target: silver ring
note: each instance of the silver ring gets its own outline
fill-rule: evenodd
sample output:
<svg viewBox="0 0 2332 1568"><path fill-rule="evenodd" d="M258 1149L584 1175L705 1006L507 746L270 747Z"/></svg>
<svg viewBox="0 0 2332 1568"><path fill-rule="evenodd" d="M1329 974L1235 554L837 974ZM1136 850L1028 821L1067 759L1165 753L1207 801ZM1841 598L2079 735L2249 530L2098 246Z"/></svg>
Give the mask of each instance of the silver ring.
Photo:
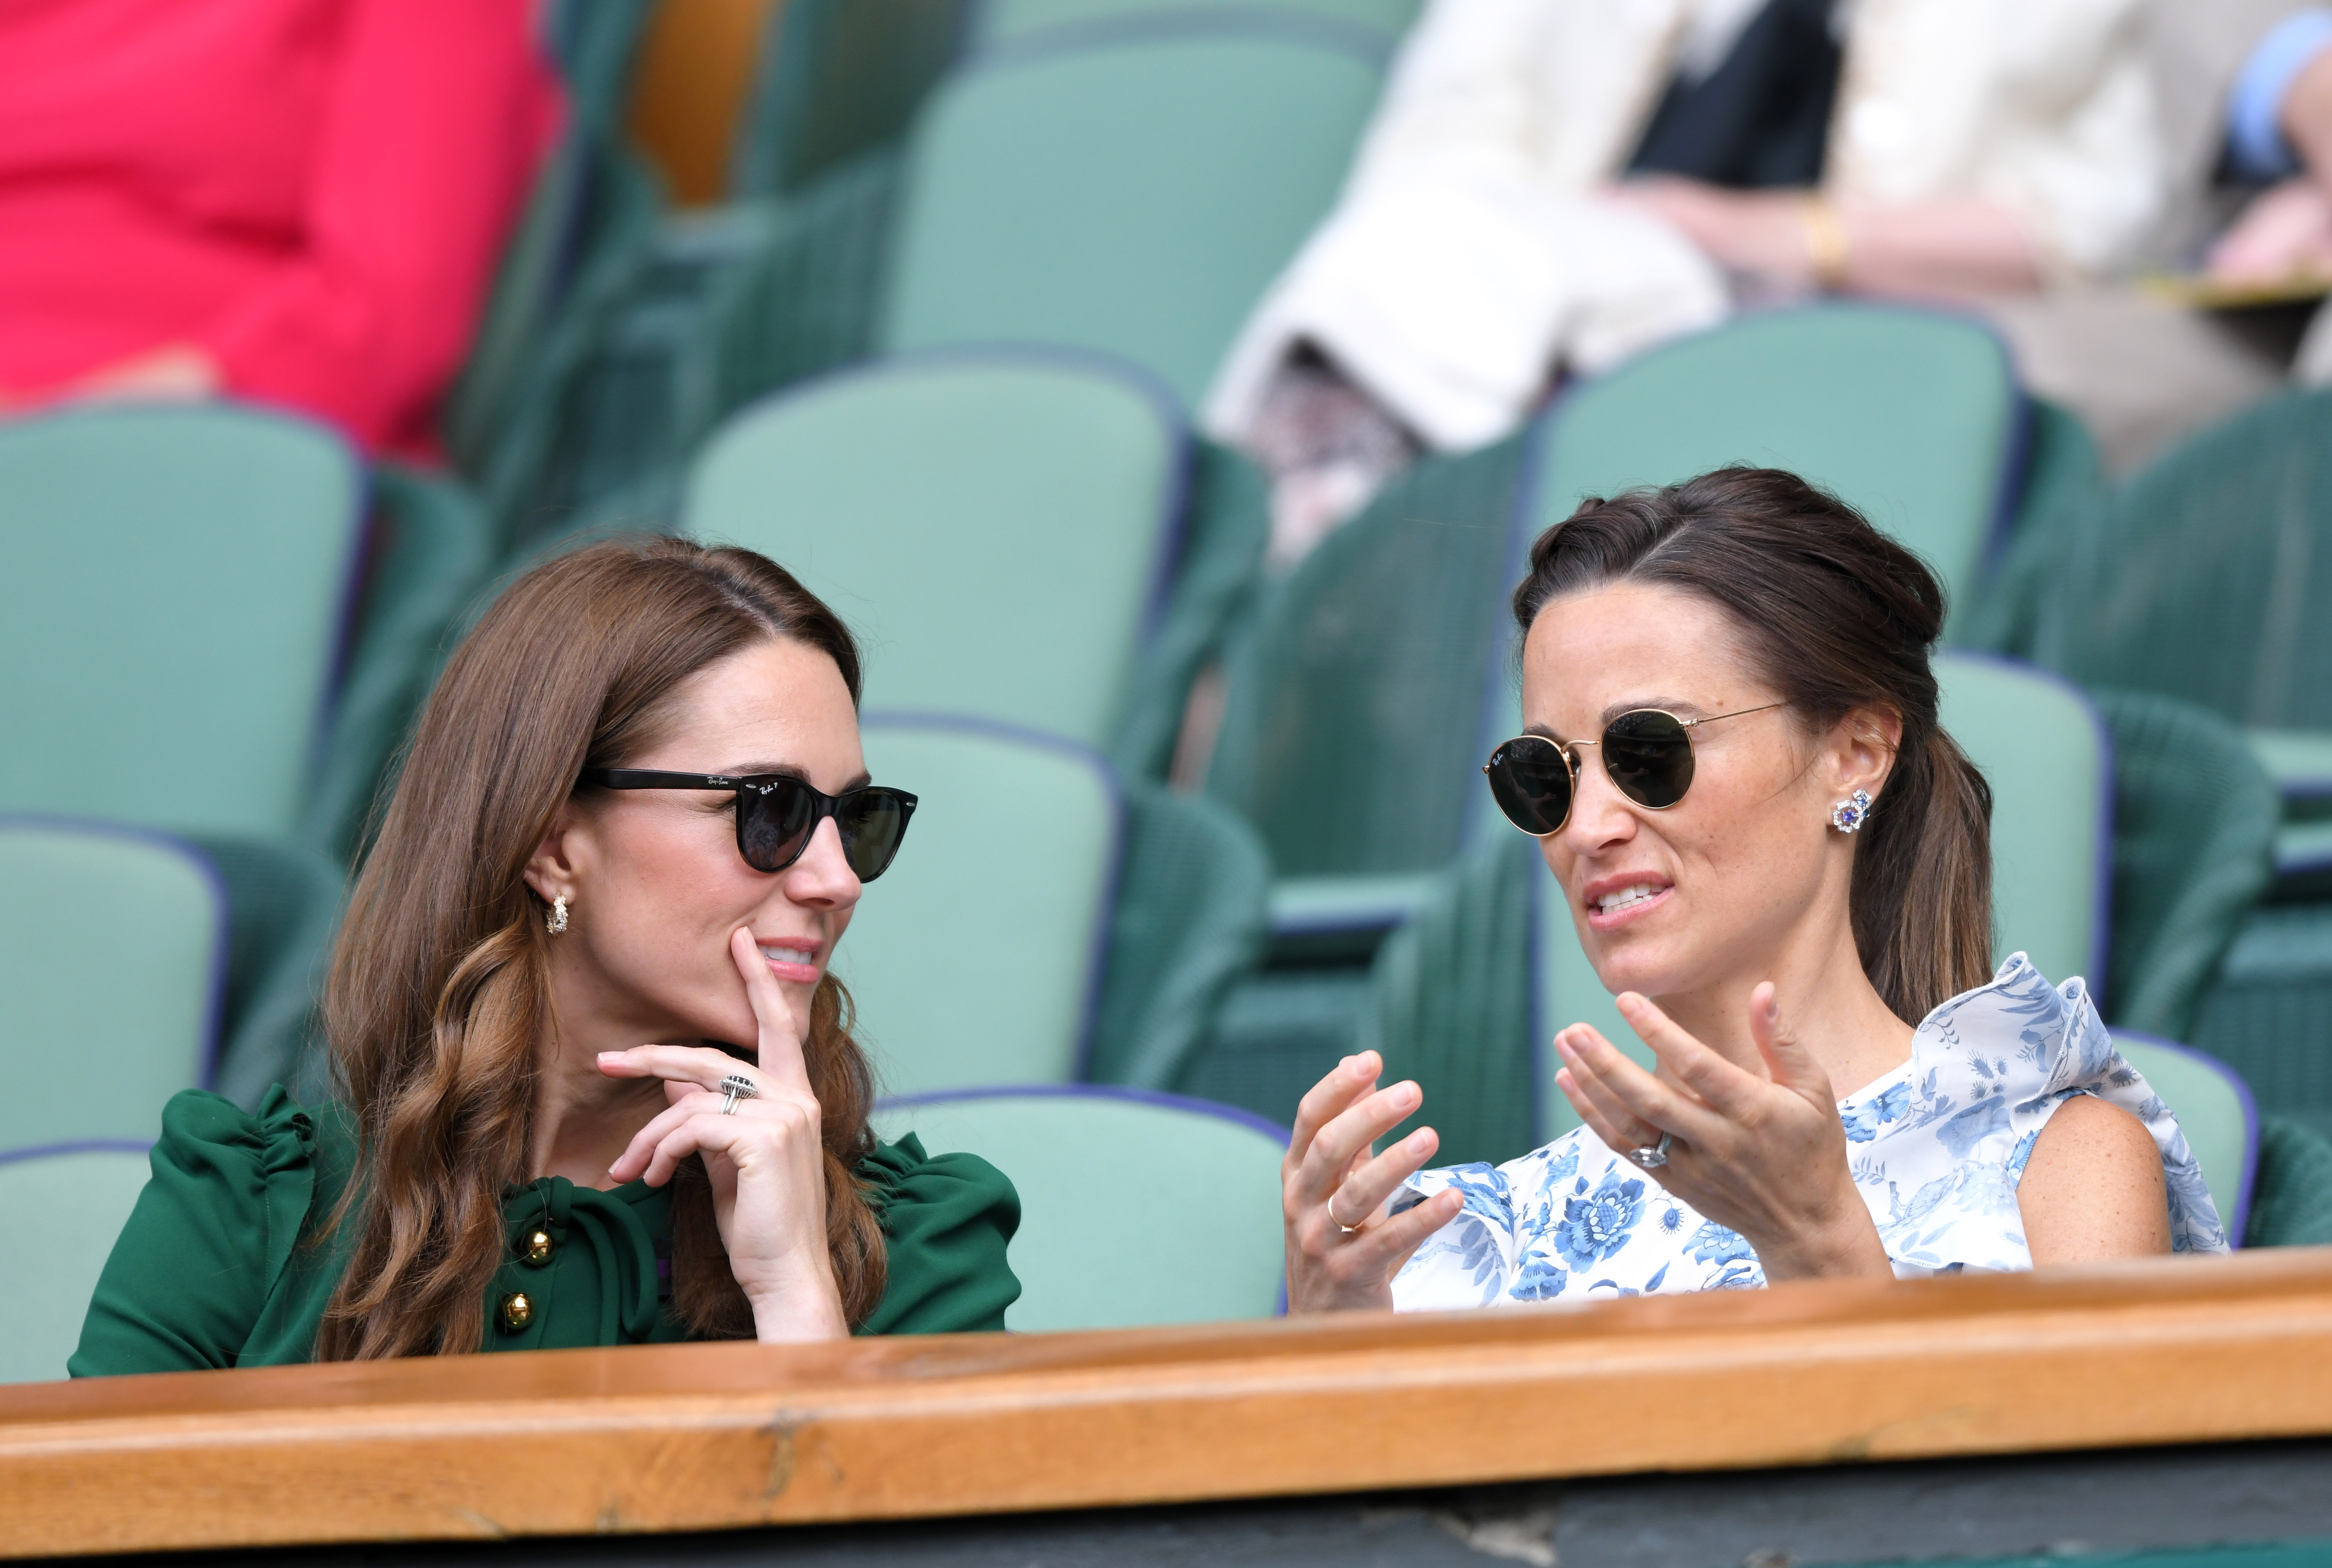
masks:
<svg viewBox="0 0 2332 1568"><path fill-rule="evenodd" d="M720 1114L734 1115L741 1100L759 1097L758 1085L750 1079L741 1075L731 1075L724 1077L718 1086L725 1095Z"/></svg>
<svg viewBox="0 0 2332 1568"><path fill-rule="evenodd" d="M1674 1141L1674 1134L1664 1131L1656 1144L1638 1147L1628 1151L1628 1158L1645 1170L1655 1170L1668 1163L1670 1150Z"/></svg>

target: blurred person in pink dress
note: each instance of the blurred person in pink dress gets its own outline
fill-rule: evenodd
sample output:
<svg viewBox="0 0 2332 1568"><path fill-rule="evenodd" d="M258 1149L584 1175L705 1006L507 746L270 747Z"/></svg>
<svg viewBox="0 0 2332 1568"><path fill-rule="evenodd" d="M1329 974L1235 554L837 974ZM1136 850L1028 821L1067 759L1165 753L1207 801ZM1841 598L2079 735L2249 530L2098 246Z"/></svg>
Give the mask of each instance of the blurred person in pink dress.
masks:
<svg viewBox="0 0 2332 1568"><path fill-rule="evenodd" d="M562 112L558 81L538 43L535 0L0 0L0 409L16 411L93 397L240 397L292 408L337 425L370 453L432 455L436 405L465 354L502 248Z"/></svg>

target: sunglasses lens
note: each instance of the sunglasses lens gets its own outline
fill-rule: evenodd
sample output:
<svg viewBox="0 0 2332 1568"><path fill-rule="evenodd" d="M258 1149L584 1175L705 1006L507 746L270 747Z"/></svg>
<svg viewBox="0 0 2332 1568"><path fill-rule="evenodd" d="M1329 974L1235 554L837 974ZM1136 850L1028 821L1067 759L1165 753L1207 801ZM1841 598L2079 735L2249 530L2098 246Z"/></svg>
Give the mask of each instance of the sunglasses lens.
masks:
<svg viewBox="0 0 2332 1568"><path fill-rule="evenodd" d="M873 788L854 792L844 798L837 811L837 823L847 861L862 883L875 880L888 868L901 846L916 798L891 789Z"/></svg>
<svg viewBox="0 0 2332 1568"><path fill-rule="evenodd" d="M1655 809L1671 807L1683 798L1694 776L1694 755L1688 732L1676 717L1659 711L1641 711L1620 714L1606 730L1601 741L1602 761L1614 785L1631 800Z"/></svg>
<svg viewBox="0 0 2332 1568"><path fill-rule="evenodd" d="M1572 777L1561 750L1552 741L1537 736L1523 736L1505 741L1493 754L1486 771L1493 796L1503 813L1518 829L1536 837L1558 832L1567 818L1572 797Z"/></svg>
<svg viewBox="0 0 2332 1568"><path fill-rule="evenodd" d="M792 779L779 779L769 784L741 789L736 798L739 848L747 864L759 872L773 873L789 866L801 854L817 821L815 798L807 786Z"/></svg>

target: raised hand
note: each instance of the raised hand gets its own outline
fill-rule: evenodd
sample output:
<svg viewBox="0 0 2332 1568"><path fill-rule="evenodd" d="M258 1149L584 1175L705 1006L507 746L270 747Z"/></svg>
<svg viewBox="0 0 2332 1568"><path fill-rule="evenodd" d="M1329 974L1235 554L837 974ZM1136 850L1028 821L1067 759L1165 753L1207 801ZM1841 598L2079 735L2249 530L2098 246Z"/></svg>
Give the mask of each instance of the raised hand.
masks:
<svg viewBox="0 0 2332 1568"><path fill-rule="evenodd" d="M1437 1152L1438 1133L1421 1127L1380 1155L1372 1142L1419 1108L1422 1090L1412 1081L1377 1090L1381 1059L1372 1051L1346 1058L1304 1096L1282 1170L1287 1282L1291 1312L1391 1307L1391 1279L1421 1243L1459 1214L1463 1198L1455 1191L1444 1191L1396 1216L1386 1213L1391 1198Z"/></svg>
<svg viewBox="0 0 2332 1568"><path fill-rule="evenodd" d="M1844 1131L1827 1076L1792 1036L1782 1019L1773 984L1765 982L1752 991L1749 1020L1759 1059L1748 1067L1732 1062L1677 1026L1649 999L1631 991L1619 995L1620 1011L1659 1060L1661 1075L1648 1074L1587 1024L1572 1025L1554 1037L1564 1066L1556 1079L1591 1131L1610 1149L1622 1152L1671 1138L1667 1162L1648 1173L1693 1209L1739 1233L1754 1246L1768 1280L1859 1275L1891 1276L1891 1267L1849 1169Z"/></svg>
<svg viewBox="0 0 2332 1568"><path fill-rule="evenodd" d="M841 1338L848 1333L827 1250L821 1109L810 1085L793 1017L749 929L740 927L730 942L759 1027L757 1067L714 1048L649 1045L599 1055L598 1070L613 1077L662 1077L670 1104L639 1132L608 1171L619 1182L643 1177L653 1187L667 1181L682 1159L702 1154L712 1184L717 1224L732 1272L753 1306L759 1339L769 1342ZM759 1092L724 1114L721 1080L733 1075L751 1080Z"/></svg>

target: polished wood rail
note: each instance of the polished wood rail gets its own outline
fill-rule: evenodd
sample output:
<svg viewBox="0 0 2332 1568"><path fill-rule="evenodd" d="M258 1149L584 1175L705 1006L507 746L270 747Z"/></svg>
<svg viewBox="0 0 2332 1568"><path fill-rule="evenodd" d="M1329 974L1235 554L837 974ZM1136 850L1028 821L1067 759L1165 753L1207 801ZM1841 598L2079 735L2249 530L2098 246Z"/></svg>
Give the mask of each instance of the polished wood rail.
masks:
<svg viewBox="0 0 2332 1568"><path fill-rule="evenodd" d="M668 1530L1324 1493L1649 1470L1763 1467L2332 1433L2332 1248L1898 1285L1839 1282L1753 1292L1394 1319L1374 1315L1059 1335L906 1338L817 1346L681 1345L165 1375L0 1389L0 1554L32 1555L259 1544Z"/></svg>

